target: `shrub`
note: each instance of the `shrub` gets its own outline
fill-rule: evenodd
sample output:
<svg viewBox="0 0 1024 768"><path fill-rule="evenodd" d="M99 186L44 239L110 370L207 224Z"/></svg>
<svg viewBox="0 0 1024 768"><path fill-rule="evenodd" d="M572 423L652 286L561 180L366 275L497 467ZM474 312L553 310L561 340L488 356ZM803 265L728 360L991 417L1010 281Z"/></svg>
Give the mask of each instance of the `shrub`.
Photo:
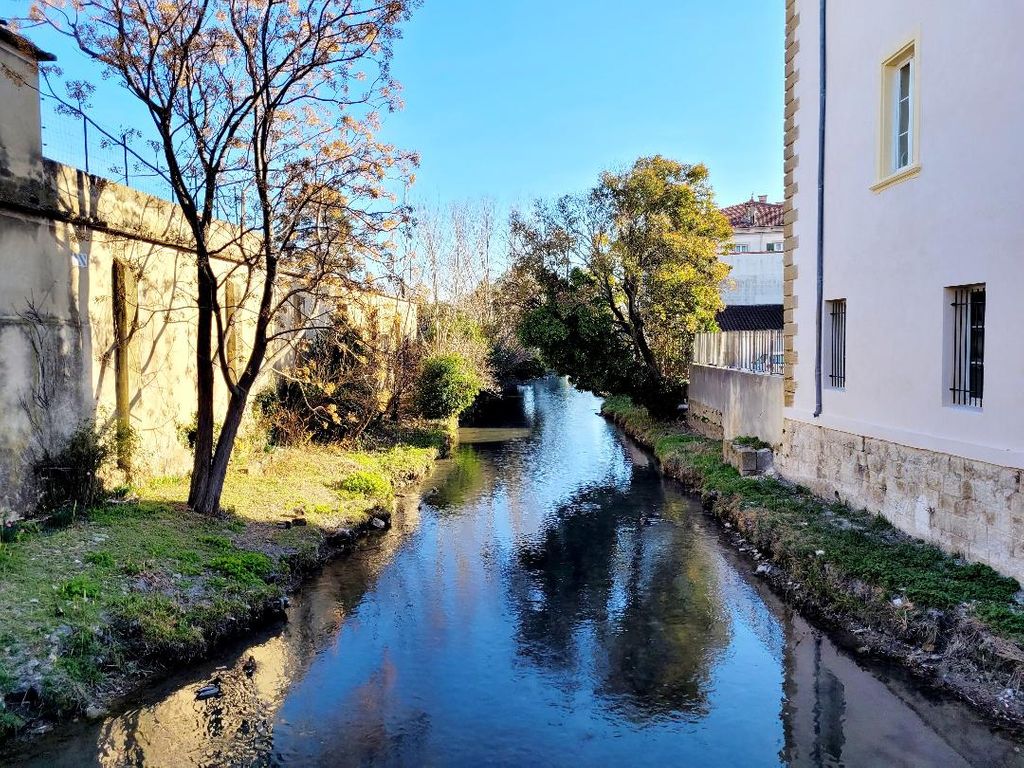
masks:
<svg viewBox="0 0 1024 768"><path fill-rule="evenodd" d="M42 514L50 513L55 524L72 522L78 512L88 509L97 502L104 490L100 472L113 452L109 432L99 431L92 421L84 423L70 435L63 449L55 453L46 451L35 465L34 470L40 490L38 509Z"/></svg>
<svg viewBox="0 0 1024 768"><path fill-rule="evenodd" d="M387 478L378 473L364 470L358 470L353 473L338 483L338 489L351 494L383 499L390 497L392 493L391 483Z"/></svg>
<svg viewBox="0 0 1024 768"><path fill-rule="evenodd" d="M448 353L430 356L424 362L418 383L417 404L422 414L428 418L450 418L458 415L469 407L483 388L484 384L479 375L469 363L459 353Z"/></svg>

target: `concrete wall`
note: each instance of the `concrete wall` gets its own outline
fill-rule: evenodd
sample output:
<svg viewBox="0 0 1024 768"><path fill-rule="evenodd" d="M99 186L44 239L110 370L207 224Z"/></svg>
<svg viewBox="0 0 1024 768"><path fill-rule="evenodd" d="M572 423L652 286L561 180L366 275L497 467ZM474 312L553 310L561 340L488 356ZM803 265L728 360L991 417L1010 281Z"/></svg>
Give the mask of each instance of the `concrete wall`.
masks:
<svg viewBox="0 0 1024 768"><path fill-rule="evenodd" d="M783 252L762 253L731 253L722 255L721 260L731 266L731 271L721 291L722 298L726 305L783 304Z"/></svg>
<svg viewBox="0 0 1024 768"><path fill-rule="evenodd" d="M692 365L690 370L688 423L697 431L710 437L727 440L742 436L755 436L774 446L782 442L782 407L783 381L781 376L757 374L731 369Z"/></svg>
<svg viewBox="0 0 1024 768"><path fill-rule="evenodd" d="M723 301L729 305L781 304L783 295L783 252L767 252L767 243L783 243L782 227L758 227L742 228L736 227L731 242L748 246L748 253L724 253L720 259L733 267L721 290Z"/></svg>

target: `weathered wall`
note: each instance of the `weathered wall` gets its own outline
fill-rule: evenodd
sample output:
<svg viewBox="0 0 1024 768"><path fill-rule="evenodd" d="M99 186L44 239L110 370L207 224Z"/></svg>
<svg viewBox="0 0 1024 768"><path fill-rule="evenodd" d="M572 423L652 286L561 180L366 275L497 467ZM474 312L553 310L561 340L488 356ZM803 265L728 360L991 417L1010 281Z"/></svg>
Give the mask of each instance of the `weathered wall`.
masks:
<svg viewBox="0 0 1024 768"><path fill-rule="evenodd" d="M60 451L69 435L85 421L93 418L102 426L113 424L119 406L116 383L119 357L128 385L122 388L121 408L138 440L131 463L136 475L175 474L189 469L189 453L180 435L195 416L196 267L190 231L178 206L121 185L42 158L34 60L0 38L0 286L0 521L23 514L33 508L36 496L32 467L44 453ZM241 264L239 245L229 224L217 224L212 234L214 246L222 249L213 266L220 285L220 302L230 310L229 364L241 366L251 350L261 277ZM352 322L377 326L378 332L414 336L418 325L414 305L389 297L347 288L324 306L346 305ZM273 367L287 365L288 351L300 332L283 336L270 348L263 375L253 388L254 394L270 383ZM227 406L227 390L218 371L215 375L215 411L219 420ZM307 327L309 318L300 312L294 317L278 317L278 330ZM115 306L121 306L126 332L119 345L115 328ZM124 302L115 301L115 263L124 285ZM3 76L16 70L18 81Z"/></svg>
<svg viewBox="0 0 1024 768"><path fill-rule="evenodd" d="M755 436L773 445L778 445L782 439L782 405L783 383L782 377L700 365L691 365L690 370L688 423L697 431L710 437L728 440L741 436Z"/></svg>
<svg viewBox="0 0 1024 768"><path fill-rule="evenodd" d="M177 243L187 241L178 210L169 203L46 160L31 188L45 190L40 203L33 203L9 185L0 196L0 306L0 399L4 425L0 437L0 511L21 513L33 505L32 466L45 451L58 451L66 437L86 419L95 418L100 425L111 424L116 411L113 264L119 261L134 284L128 302L134 320L127 339L129 421L139 441L131 463L141 475L177 473L188 469L188 452L179 438L180 427L190 424L196 409L194 390L195 316L195 263L191 252ZM239 356L246 352L252 339L253 296L242 296L235 331ZM221 259L214 264L220 280L229 280L237 265ZM215 390L218 414L226 407L226 387Z"/></svg>
<svg viewBox="0 0 1024 768"><path fill-rule="evenodd" d="M782 449L776 453L776 465L784 476L826 497L836 497L856 508L864 508L880 514L901 529L969 559L981 561L1024 581L1024 498L1021 488L1021 470L1009 468L823 427L796 420L785 419Z"/></svg>
<svg viewBox="0 0 1024 768"><path fill-rule="evenodd" d="M726 305L783 304L783 252L751 252L749 253L728 253L721 256L721 261L730 265L731 271L721 291L722 298ZM734 237L735 241L740 242L740 237ZM776 238L782 238L780 233Z"/></svg>

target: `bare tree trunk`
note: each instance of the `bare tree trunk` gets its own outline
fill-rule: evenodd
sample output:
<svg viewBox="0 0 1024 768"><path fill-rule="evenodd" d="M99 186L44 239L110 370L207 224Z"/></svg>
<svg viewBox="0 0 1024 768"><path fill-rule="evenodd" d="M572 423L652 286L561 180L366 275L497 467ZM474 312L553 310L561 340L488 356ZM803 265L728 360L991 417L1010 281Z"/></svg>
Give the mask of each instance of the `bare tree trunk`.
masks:
<svg viewBox="0 0 1024 768"><path fill-rule="evenodd" d="M217 443L216 450L211 461L207 462L208 474L204 495L191 505L194 510L202 514L213 515L218 513L224 485L234 443L243 418L248 398L248 391L239 390L231 396Z"/></svg>
<svg viewBox="0 0 1024 768"><path fill-rule="evenodd" d="M214 423L214 373L212 349L213 319L213 301L216 284L209 269L204 268L201 257L198 272L198 313L196 351L197 419L192 472L188 502L190 507L199 511L208 495L208 488L214 443L213 439Z"/></svg>

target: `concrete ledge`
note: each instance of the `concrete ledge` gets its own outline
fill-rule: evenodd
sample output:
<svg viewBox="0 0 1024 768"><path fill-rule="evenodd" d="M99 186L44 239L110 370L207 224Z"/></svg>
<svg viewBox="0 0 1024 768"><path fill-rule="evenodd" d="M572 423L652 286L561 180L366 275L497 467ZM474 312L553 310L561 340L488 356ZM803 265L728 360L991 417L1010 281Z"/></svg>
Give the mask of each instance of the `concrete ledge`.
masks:
<svg viewBox="0 0 1024 768"><path fill-rule="evenodd" d="M702 435L728 441L741 436L755 436L774 447L782 443L783 376L759 374L739 370L698 365L690 365L689 408L688 425Z"/></svg>

